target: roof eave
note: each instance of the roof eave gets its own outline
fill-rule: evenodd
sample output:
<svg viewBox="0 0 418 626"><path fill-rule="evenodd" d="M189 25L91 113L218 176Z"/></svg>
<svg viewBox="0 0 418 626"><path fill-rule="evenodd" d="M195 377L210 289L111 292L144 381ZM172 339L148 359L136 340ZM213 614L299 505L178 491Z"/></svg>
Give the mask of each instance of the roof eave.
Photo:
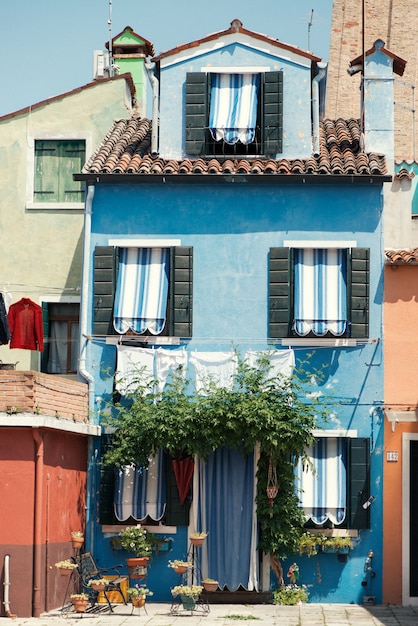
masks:
<svg viewBox="0 0 418 626"><path fill-rule="evenodd" d="M262 184L354 184L367 185L371 184L378 185L392 181L392 175L349 175L285 174L270 174L264 175L243 173L239 174L235 173L226 175L214 174L138 174L134 173L128 174L108 174L100 173L96 174L88 173L86 174L74 174L72 179L94 185L104 183L163 184L171 183L176 184L184 183L197 184L207 183L214 184L243 183Z"/></svg>

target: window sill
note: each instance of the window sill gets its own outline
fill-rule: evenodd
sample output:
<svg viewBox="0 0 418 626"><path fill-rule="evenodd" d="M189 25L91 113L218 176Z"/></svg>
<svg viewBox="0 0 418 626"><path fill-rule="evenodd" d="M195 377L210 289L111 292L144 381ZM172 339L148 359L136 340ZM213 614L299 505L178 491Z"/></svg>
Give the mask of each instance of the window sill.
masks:
<svg viewBox="0 0 418 626"><path fill-rule="evenodd" d="M53 203L55 202L47 203L42 203L26 202L26 209L29 210L78 210L76 211L84 210L84 202L78 203L80 202L68 203Z"/></svg>
<svg viewBox="0 0 418 626"><path fill-rule="evenodd" d="M336 338L306 337L296 338L292 338L276 339L278 340L269 339L269 343L279 344L283 346L307 346L346 347L355 347L358 345L365 343L374 343L374 340L366 339L362 340L349 338Z"/></svg>
<svg viewBox="0 0 418 626"><path fill-rule="evenodd" d="M106 336L106 344L111 345L115 345L122 344L126 345L130 344L134 344L161 345L180 345L181 341L181 337L159 336L148 335L144 336L138 335L134 335L122 336L117 335L113 336Z"/></svg>

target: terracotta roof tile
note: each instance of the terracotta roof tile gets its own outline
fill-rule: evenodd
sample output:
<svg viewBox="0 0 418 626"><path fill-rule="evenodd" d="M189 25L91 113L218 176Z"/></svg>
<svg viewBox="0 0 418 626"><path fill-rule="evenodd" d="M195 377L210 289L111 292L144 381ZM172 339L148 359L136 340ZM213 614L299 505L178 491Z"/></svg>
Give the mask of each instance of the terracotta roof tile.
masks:
<svg viewBox="0 0 418 626"><path fill-rule="evenodd" d="M397 264L418 264L418 247L413 249L389 249L385 250L386 261L390 264L394 265Z"/></svg>
<svg viewBox="0 0 418 626"><path fill-rule="evenodd" d="M82 174L120 174L147 175L152 174L165 175L208 175L212 176L242 174L258 176L263 175L282 175L350 176L367 175L378 176L386 174L385 156L374 153L365 153L360 150L360 129L359 120L350 119L324 120L320 122L319 155L303 159L264 159L259 157L222 159L214 157L187 158L179 160L150 156L151 138L151 120L134 116L130 119L116 120L101 144L83 168Z"/></svg>

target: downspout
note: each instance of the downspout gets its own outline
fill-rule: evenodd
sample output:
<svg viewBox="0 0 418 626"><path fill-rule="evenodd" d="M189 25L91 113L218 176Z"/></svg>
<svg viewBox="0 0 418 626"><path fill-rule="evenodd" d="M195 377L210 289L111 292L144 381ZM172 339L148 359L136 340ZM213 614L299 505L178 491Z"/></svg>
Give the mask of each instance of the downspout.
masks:
<svg viewBox="0 0 418 626"><path fill-rule="evenodd" d="M88 300L90 279L91 251L91 243L90 245L92 208L95 191L95 186L89 184L87 188L87 193L85 206L84 227L82 283L81 304L80 339L79 374L87 381L89 392L88 408L90 415L95 416L94 387L94 378L91 373L87 370L87 350L89 339L87 334L88 318ZM94 511L91 510L93 500L92 495L92 475L95 469L91 467L90 459L92 458L93 450L93 440L91 436L88 439L88 459L86 505L86 542L88 550L93 552L94 523Z"/></svg>
<svg viewBox="0 0 418 626"><path fill-rule="evenodd" d="M32 433L36 446L35 472L34 517L34 529L33 568L34 579L33 588L33 617L39 618L41 614L41 602L42 564L41 556L42 538L42 521L43 503L42 499L43 491L44 448L44 443L43 438L38 428L33 428Z"/></svg>
<svg viewBox="0 0 418 626"><path fill-rule="evenodd" d="M9 594L10 582L10 555L6 554L4 558L4 603L3 601L5 612L7 617L14 619L18 616L11 613L10 606Z"/></svg>
<svg viewBox="0 0 418 626"><path fill-rule="evenodd" d="M320 107L319 98L319 83L325 75L327 64L319 62L317 65L318 69L318 73L314 78L312 82L312 111L313 133L313 154L315 157L320 155L319 121L319 111Z"/></svg>
<svg viewBox="0 0 418 626"><path fill-rule="evenodd" d="M152 100L152 124L151 147L151 153L153 156L158 155L158 148L159 150L158 141L159 117L159 80L157 76L156 63L146 63L145 66L148 76L152 86L152 91L153 95Z"/></svg>

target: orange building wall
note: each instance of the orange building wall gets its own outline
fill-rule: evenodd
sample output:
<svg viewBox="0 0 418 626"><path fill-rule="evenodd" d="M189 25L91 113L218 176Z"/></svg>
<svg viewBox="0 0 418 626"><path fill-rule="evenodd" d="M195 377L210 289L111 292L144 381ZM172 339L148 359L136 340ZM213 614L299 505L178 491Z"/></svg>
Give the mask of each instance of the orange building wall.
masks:
<svg viewBox="0 0 418 626"><path fill-rule="evenodd" d="M418 328L418 267L414 266L385 267L384 339L384 358L385 374L384 391L386 408L401 411L414 410L418 405L418 388L417 379L418 357L418 343L416 339ZM383 603L402 604L402 434L408 432L418 432L418 423L397 423L393 433L392 426L385 417L384 474L383 541ZM398 462L388 462L386 459L388 451L398 451Z"/></svg>
<svg viewBox="0 0 418 626"><path fill-rule="evenodd" d="M40 596L40 610L45 611L62 605L68 581L59 575L54 565L56 561L71 557L73 553L70 540L70 530L83 530L85 522L85 501L87 470L87 437L59 431L39 430L43 441L42 484L39 496L42 516L40 543L42 578ZM27 617L33 615L35 516L36 445L31 428L12 428L2 427L0 431L0 490L2 501L0 520L0 569L2 581L4 576L4 556L10 555L10 581L9 596L11 612L19 617ZM4 616L3 589L1 584L0 593L0 615Z"/></svg>

